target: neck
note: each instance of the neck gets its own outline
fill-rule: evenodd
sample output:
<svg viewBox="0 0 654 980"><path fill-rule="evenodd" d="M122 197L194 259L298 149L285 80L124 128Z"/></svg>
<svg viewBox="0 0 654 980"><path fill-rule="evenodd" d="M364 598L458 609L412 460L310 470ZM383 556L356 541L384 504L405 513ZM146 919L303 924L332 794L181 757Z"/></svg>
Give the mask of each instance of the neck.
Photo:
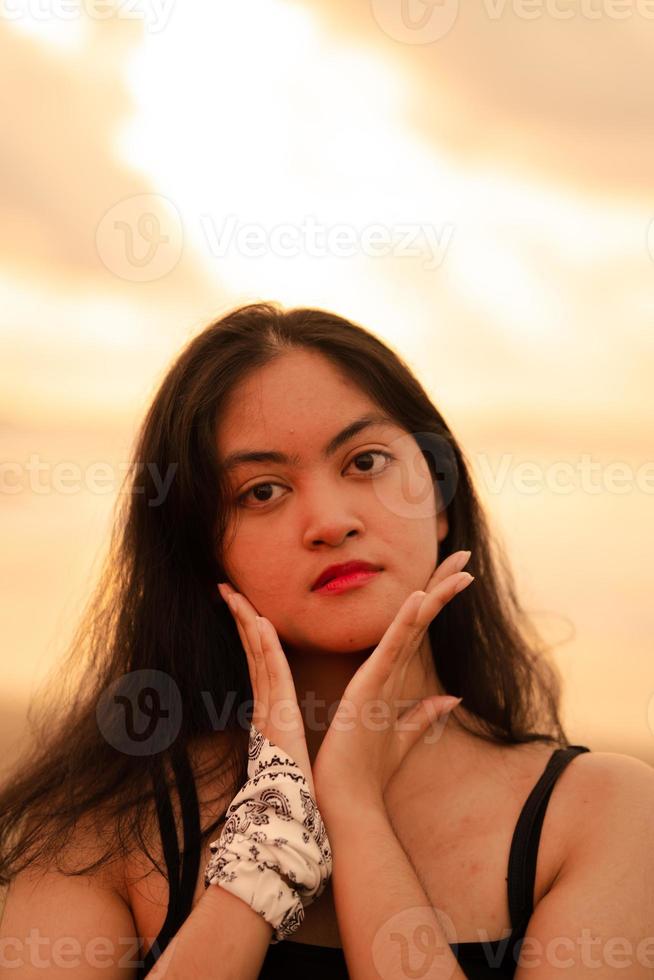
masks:
<svg viewBox="0 0 654 980"><path fill-rule="evenodd" d="M306 739L310 760L313 764L325 734L349 683L355 674L373 652L374 648L348 653L331 654L290 650L286 648L286 655L293 677L298 703L304 719ZM429 638L426 634L420 649L414 654L408 665L401 688L397 695L397 710L401 713L410 707L410 703L432 695L446 693L439 681L434 668Z"/></svg>

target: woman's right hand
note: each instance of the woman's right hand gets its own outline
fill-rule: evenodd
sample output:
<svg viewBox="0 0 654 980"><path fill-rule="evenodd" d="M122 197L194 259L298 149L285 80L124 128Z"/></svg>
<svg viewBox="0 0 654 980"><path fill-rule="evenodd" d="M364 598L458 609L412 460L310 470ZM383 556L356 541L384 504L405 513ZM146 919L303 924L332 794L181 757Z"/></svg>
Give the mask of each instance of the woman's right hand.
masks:
<svg viewBox="0 0 654 980"><path fill-rule="evenodd" d="M248 600L226 583L220 583L217 588L231 610L246 654L254 701L252 723L268 740L283 749L298 764L309 784L311 794L315 797L312 771L306 741L303 716L300 709L290 668L273 625L267 618L261 616L262 634L257 629L257 612Z"/></svg>

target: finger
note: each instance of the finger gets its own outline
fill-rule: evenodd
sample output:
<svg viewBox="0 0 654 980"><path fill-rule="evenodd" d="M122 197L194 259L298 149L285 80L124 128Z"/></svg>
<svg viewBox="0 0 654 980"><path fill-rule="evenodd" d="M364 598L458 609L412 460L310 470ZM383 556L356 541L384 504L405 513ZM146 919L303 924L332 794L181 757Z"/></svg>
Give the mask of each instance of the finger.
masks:
<svg viewBox="0 0 654 980"><path fill-rule="evenodd" d="M219 583L217 587L220 594L231 613L237 629L242 646L246 655L246 658L250 680L255 701L257 697L257 689L256 666L254 659L251 653L245 632L241 626L239 617L236 613L236 605L233 605L233 598L236 594L234 590L226 583Z"/></svg>
<svg viewBox="0 0 654 980"><path fill-rule="evenodd" d="M418 629L415 625L415 620L419 609L427 594L422 591L418 591L410 594L404 602L379 643L368 660L369 668L375 675L377 680L384 682L392 672L407 643L409 637L417 633Z"/></svg>
<svg viewBox="0 0 654 980"><path fill-rule="evenodd" d="M291 698L296 701L295 689L290 668L273 624L267 619L258 615L255 609L242 594L239 594L239 608L251 646L255 653L254 658L259 672L258 677L265 676L268 706L272 706L274 700ZM257 623L261 624L261 631Z"/></svg>
<svg viewBox="0 0 654 980"><path fill-rule="evenodd" d="M285 723L290 717L300 732L304 732L304 721L298 702L291 670L275 629L272 623L264 617L258 616L256 620L260 630L260 635L271 683L271 706L280 701L284 701ZM296 748L296 762L302 770L309 785L311 794L315 797L315 789L313 781L310 761L305 747L301 755Z"/></svg>
<svg viewBox="0 0 654 980"><path fill-rule="evenodd" d="M402 671L405 664L419 648L428 625L461 588L475 579L467 572L451 574L444 581L437 584L429 594L419 590L408 597L370 658L371 667L376 670L380 679L385 682L394 670Z"/></svg>
<svg viewBox="0 0 654 980"><path fill-rule="evenodd" d="M407 631L405 644L395 659L396 666L401 672L405 669L412 656L419 650L426 631L433 620L454 597L474 580L474 576L467 572L460 572L448 576L445 580L437 584L431 592L425 593L418 605L414 620Z"/></svg>
<svg viewBox="0 0 654 980"><path fill-rule="evenodd" d="M232 614L246 658L253 696L252 723L260 730L264 730L269 714L270 706L266 693L265 683L262 685L260 677L261 671L258 667L258 660L253 653L246 629L241 621L243 609L239 607L238 593L227 583L222 583L218 585L219 592L226 603Z"/></svg>
<svg viewBox="0 0 654 980"><path fill-rule="evenodd" d="M450 575L462 570L468 562L471 555L471 551L457 551L445 559L436 567L423 591L428 592L437 584L444 580Z"/></svg>
<svg viewBox="0 0 654 980"><path fill-rule="evenodd" d="M438 730L438 736L442 733L450 713L463 699L450 696L439 695L439 696L423 699L406 711L397 721L395 726L400 744L406 752L418 741L423 733L431 726L435 726Z"/></svg>
<svg viewBox="0 0 654 980"><path fill-rule="evenodd" d="M426 593L424 598L418 606L415 621L416 628L426 628L433 619L452 598L470 584L475 579L469 572L459 572L449 575L443 581L438 583L431 591Z"/></svg>
<svg viewBox="0 0 654 980"><path fill-rule="evenodd" d="M270 684L271 699L286 699L291 698L296 701L296 693L291 670L275 629L272 623L264 617L258 616L257 620L260 627L260 638L264 654L264 660L267 667Z"/></svg>
<svg viewBox="0 0 654 980"><path fill-rule="evenodd" d="M251 605L241 593L234 595L231 605L239 630L244 648L247 644L254 667L257 686L256 700L261 702L267 714L270 707L270 685L266 663L260 636L256 624L256 613Z"/></svg>
<svg viewBox="0 0 654 980"><path fill-rule="evenodd" d="M250 645L246 634L235 611L234 610L233 616L240 640L246 655L253 693L255 698L260 697L259 687L257 677L257 667L256 662L250 649Z"/></svg>

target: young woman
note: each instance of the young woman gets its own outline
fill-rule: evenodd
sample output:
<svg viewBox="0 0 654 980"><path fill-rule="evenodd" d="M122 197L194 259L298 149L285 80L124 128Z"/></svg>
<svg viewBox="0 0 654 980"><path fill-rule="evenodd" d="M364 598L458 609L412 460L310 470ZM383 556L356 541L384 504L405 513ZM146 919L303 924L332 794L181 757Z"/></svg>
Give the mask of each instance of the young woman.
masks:
<svg viewBox="0 0 654 980"><path fill-rule="evenodd" d="M102 579L65 665L71 691L57 685L50 714L41 713L34 745L0 793L1 882L9 886L0 934L0 955L16 976L106 977L449 977L610 977L618 966L636 980L654 967L653 772L636 758L569 745L558 714L559 681L516 597L509 569L489 531L462 451L444 419L400 357L367 330L326 311L252 303L215 321L189 343L165 377L144 420ZM331 846L331 875L281 942L256 905L204 880L232 800L251 777L251 727L269 747L289 757L300 793ZM283 818L287 797L272 786L268 795Z"/></svg>

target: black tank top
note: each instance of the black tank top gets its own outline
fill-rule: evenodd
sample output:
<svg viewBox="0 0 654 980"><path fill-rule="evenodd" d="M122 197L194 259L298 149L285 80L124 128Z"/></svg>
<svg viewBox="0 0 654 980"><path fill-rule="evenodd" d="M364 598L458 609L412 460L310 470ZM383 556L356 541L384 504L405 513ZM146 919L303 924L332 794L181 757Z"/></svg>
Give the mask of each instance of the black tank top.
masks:
<svg viewBox="0 0 654 980"><path fill-rule="evenodd" d="M587 746L572 745L553 751L544 771L525 802L515 827L509 856L507 880L508 899L512 928L510 934L495 940L451 944L451 948L466 976L475 980L513 977L527 925L532 914L538 848L544 816L553 787L561 772L576 755L590 750ZM139 978L146 976L191 911L199 871L200 853L200 815L194 780L188 761L185 756L173 762L182 811L184 846L180 872L180 854L171 803L163 782L155 780L156 804L170 888L169 907L162 927L137 974ZM270 944L258 980L291 980L309 975L316 980L349 980L343 949L288 941ZM209 829L215 829L222 821L222 816Z"/></svg>

